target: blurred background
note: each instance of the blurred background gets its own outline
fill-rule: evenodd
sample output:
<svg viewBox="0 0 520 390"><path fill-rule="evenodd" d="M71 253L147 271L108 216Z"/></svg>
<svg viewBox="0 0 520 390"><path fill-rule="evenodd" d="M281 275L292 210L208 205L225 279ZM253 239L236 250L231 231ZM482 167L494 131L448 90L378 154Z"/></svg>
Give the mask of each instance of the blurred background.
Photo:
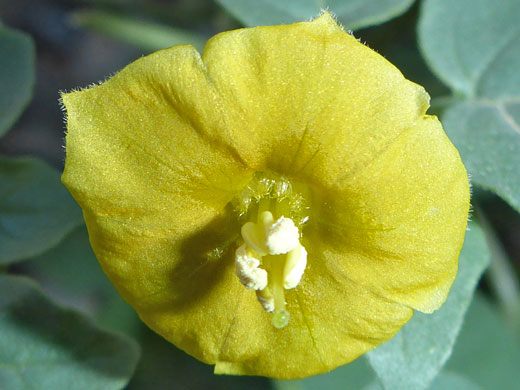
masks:
<svg viewBox="0 0 520 390"><path fill-rule="evenodd" d="M136 59L158 49L181 43L191 43L202 51L205 41L216 33L242 27L242 23L214 0L0 0L0 19L4 25L28 33L34 41L36 50L36 74L33 97L22 115L7 134L0 139L0 154L7 156L36 156L61 171L64 163L64 132L63 113L58 102L59 92L87 86L102 81ZM290 388L288 383L280 385L263 378L213 376L213 367L200 363L149 331L115 291L100 269L90 248L85 228L81 226L72 231L63 242L28 262L21 262L10 266L10 272L32 276L40 282L44 290L58 303L76 308L94 319L101 326L126 333L139 341L143 355L127 389L266 389L283 386ZM482 215L495 240L491 244L494 258L498 257L479 284L479 293L484 295L507 324L508 301L517 299L520 264L520 215L497 196L476 188L473 196L479 199ZM415 3L403 14L381 25L356 29L355 34L363 42L383 55L398 67L406 77L423 85L433 98L432 112L442 114L443 100L451 92L429 70L420 53L416 38L419 4ZM507 330L520 339L517 326L512 324ZM299 388L312 388L307 384L298 384ZM476 336L467 336L470 345Z"/></svg>

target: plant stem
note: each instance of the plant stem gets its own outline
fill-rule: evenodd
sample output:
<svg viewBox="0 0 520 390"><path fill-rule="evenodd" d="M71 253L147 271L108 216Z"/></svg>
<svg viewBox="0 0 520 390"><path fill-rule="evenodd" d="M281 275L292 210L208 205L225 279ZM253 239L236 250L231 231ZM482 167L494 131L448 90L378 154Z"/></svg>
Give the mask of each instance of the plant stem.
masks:
<svg viewBox="0 0 520 390"><path fill-rule="evenodd" d="M520 335L520 284L515 270L495 230L483 210L478 204L474 206L487 239L491 254L491 261L490 266L486 274L486 277L494 294L499 302L500 308L513 328L517 335Z"/></svg>

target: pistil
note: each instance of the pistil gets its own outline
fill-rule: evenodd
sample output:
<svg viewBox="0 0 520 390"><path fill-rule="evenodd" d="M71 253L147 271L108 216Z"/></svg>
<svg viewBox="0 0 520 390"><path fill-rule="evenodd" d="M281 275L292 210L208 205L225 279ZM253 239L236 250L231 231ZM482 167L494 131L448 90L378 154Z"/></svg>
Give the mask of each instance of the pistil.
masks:
<svg viewBox="0 0 520 390"><path fill-rule="evenodd" d="M286 303L285 304L284 283L284 269L287 255L279 255L277 256L271 256L271 272L270 274L272 281L271 289L273 293L274 303L274 312L272 320L273 326L279 329L284 327L288 324L290 316L288 311L285 309Z"/></svg>

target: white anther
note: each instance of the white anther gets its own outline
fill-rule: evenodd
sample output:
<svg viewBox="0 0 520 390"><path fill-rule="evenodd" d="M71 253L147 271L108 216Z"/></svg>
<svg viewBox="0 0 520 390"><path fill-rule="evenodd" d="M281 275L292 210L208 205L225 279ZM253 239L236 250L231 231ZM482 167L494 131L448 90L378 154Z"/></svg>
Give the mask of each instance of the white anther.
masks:
<svg viewBox="0 0 520 390"><path fill-rule="evenodd" d="M235 255L235 262L236 274L241 282L246 288L256 290L263 290L267 285L267 281L268 277L267 272L263 269L259 268L260 264L260 261L254 257L248 256L246 249L246 245L244 244L237 249Z"/></svg>
<svg viewBox="0 0 520 390"><path fill-rule="evenodd" d="M298 245L295 249L288 253L285 267L284 272L284 289L290 289L295 288L300 282L306 267L307 263L307 252L302 245Z"/></svg>
<svg viewBox="0 0 520 390"><path fill-rule="evenodd" d="M289 218L281 217L275 222L266 226L266 240L265 245L269 250L269 254L276 255L288 253L299 245L299 232L293 221Z"/></svg>
<svg viewBox="0 0 520 390"><path fill-rule="evenodd" d="M272 313L273 312L275 308L274 299L272 296L266 297L261 296L258 292L257 294L257 298L260 303L266 312Z"/></svg>

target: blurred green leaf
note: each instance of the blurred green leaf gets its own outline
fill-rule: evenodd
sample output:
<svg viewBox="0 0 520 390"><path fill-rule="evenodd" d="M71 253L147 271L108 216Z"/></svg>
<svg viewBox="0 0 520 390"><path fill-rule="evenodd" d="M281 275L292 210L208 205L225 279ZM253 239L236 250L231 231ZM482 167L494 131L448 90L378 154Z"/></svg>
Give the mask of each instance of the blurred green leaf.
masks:
<svg viewBox="0 0 520 390"><path fill-rule="evenodd" d="M60 181L59 173L44 163L36 159L0 157L0 248L0 264L7 264L34 256L54 246L69 232L81 223L82 219L81 211Z"/></svg>
<svg viewBox="0 0 520 390"><path fill-rule="evenodd" d="M398 16L403 13L413 4L414 0L287 0L283 1L275 0L258 0L249 2L241 0L217 0L221 5L246 26L286 24L310 19L318 15L322 9L327 9L336 15L338 19L347 29L354 30L379 24Z"/></svg>
<svg viewBox="0 0 520 390"><path fill-rule="evenodd" d="M443 122L445 129L453 143L456 145L467 168L470 173L473 182L498 194L519 212L520 209L520 103L495 103L479 101L470 101L456 104L446 110L443 116ZM518 84L519 92L520 99L520 84Z"/></svg>
<svg viewBox="0 0 520 390"><path fill-rule="evenodd" d="M448 371L444 371L439 374L431 385L427 390L485 390L480 387L476 385L469 379L458 374L453 373ZM383 387L377 382L375 382L370 385L363 388L363 390L383 390Z"/></svg>
<svg viewBox="0 0 520 390"><path fill-rule="evenodd" d="M124 333L132 337L136 337L139 333L143 324L136 312L119 294L115 289L116 288L112 286L113 293L105 301L96 314L96 323L105 328Z"/></svg>
<svg viewBox="0 0 520 390"><path fill-rule="evenodd" d="M458 374L450 372L445 371L438 375L428 390L451 390L449 389L458 390L485 390L475 384L469 379Z"/></svg>
<svg viewBox="0 0 520 390"><path fill-rule="evenodd" d="M127 383L135 368L139 355L138 345L129 338L98 329L85 317L75 311L56 306L42 294L39 288L28 279L4 275L0 275L0 350L0 389L65 389L69 390L82 389L120 389Z"/></svg>
<svg viewBox="0 0 520 390"><path fill-rule="evenodd" d="M454 343L463 323L464 316L472 298L474 290L481 275L489 263L489 255L484 235L478 225L471 222L459 260L459 271L446 302L440 309L432 314L415 313L413 317L394 338L367 354L368 358L386 390L419 390L427 388L441 369L451 354Z"/></svg>
<svg viewBox="0 0 520 390"><path fill-rule="evenodd" d="M58 287L61 291L79 296L84 296L96 293L104 298L113 292L113 287L103 272L96 258L90 245L88 233L84 224L66 236L59 244L42 254L32 259L30 263L30 269L40 277Z"/></svg>
<svg viewBox="0 0 520 390"><path fill-rule="evenodd" d="M192 45L200 51L202 51L206 42L206 38L194 32L142 20L138 20L121 15L100 11L89 10L74 13L73 19L79 26L131 44L137 47L150 51L154 51L170 47L175 45L188 44Z"/></svg>
<svg viewBox="0 0 520 390"><path fill-rule="evenodd" d="M492 100L517 99L519 95L520 76L518 69L520 62L520 2L516 0L502 0L498 2L494 0L425 0L422 6L418 30L420 43L425 57L435 73L455 91L464 96L472 98L483 98Z"/></svg>
<svg viewBox="0 0 520 390"><path fill-rule="evenodd" d="M443 371L436 378L428 390L447 390L512 389L517 388L517 375L520 364L520 346L514 342L514 336L494 309L481 294L477 293L469 308L452 354ZM376 383L363 390L382 390Z"/></svg>
<svg viewBox="0 0 520 390"><path fill-rule="evenodd" d="M157 390L182 389L193 390L197 389L222 390L268 390L272 389L268 378L248 376L214 375L214 366L202 363L169 343L163 338L143 326L140 341L143 350L141 360L131 381L125 389L130 390Z"/></svg>
<svg viewBox="0 0 520 390"><path fill-rule="evenodd" d="M505 237L499 234L501 228L498 224L498 220L500 212L498 208L492 210L486 202L489 193L478 190L474 192L474 198L473 202L476 213L486 235L491 254L491 263L488 271L486 275L486 280L493 295L496 299L501 312L507 320L509 326L517 332L520 338L520 279L514 264L509 256L508 249L505 248L503 240ZM514 217L520 217L512 215Z"/></svg>
<svg viewBox="0 0 520 390"><path fill-rule="evenodd" d="M273 381L276 390L333 390L345 388L359 390L363 389L375 380L376 380L374 371L371 369L365 357L361 357L354 361L344 366L339 367L328 373L307 378L300 380L294 380L290 381L284 380L277 380Z"/></svg>
<svg viewBox="0 0 520 390"><path fill-rule="evenodd" d="M0 24L0 131L0 137L4 135L9 129L22 112L30 100L32 93L35 75L35 52L34 45L31 39L28 35L21 32L10 29Z"/></svg>
<svg viewBox="0 0 520 390"><path fill-rule="evenodd" d="M484 389L518 389L518 370L520 366L520 347L515 341L515 337L488 302L482 296L477 295L472 304L466 317L464 326L459 337L453 354L446 366L448 370L463 374Z"/></svg>
<svg viewBox="0 0 520 390"><path fill-rule="evenodd" d="M419 38L424 56L432 69L464 102L456 104L445 112L443 120L447 133L459 150L474 182L497 193L520 212L520 125L520 38L520 2L516 0L426 0L423 5L419 25Z"/></svg>
<svg viewBox="0 0 520 390"><path fill-rule="evenodd" d="M87 228L83 225L70 233L57 245L46 252L32 259L29 263L27 269L29 274L40 281L45 291L58 303L74 307L93 316L98 324L106 328L122 332L131 336L135 336L141 322L134 310L125 302L103 272L90 245Z"/></svg>

